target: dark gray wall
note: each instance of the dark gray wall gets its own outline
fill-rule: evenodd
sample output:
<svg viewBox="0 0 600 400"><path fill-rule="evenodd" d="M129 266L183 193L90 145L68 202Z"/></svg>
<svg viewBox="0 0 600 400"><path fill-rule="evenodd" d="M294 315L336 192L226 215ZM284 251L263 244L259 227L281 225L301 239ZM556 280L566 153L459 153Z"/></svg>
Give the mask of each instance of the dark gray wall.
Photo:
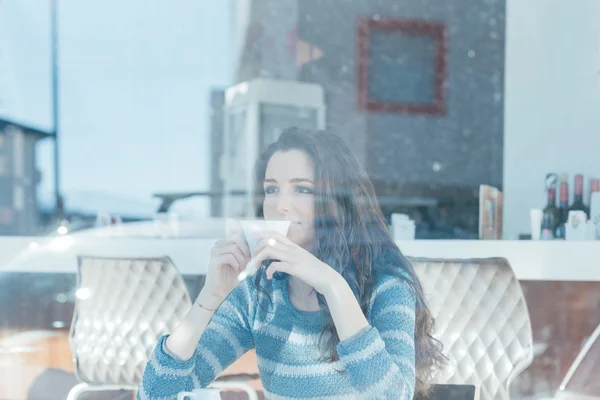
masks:
<svg viewBox="0 0 600 400"><path fill-rule="evenodd" d="M253 0L248 32L262 32L247 42L238 70L237 80L263 76L278 79L295 79L319 84L325 88L328 128L342 136L366 167L373 181L385 215L397 212L409 213L417 222L417 238L476 238L478 229L478 186L482 183L502 187L503 151L505 0L462 1L454 0L281 0L275 8L267 7L275 0ZM361 17L373 17L427 20L444 24L447 29L447 44L445 85L446 113L440 116L367 112L358 109L357 95L358 21ZM281 53L290 37L281 33L290 32L290 14L295 14L298 46L312 46L311 59L297 54L296 65L281 61L272 54L275 47ZM390 91L399 86L398 77L389 76ZM249 76L239 71L254 71ZM323 57L313 56L322 52Z"/></svg>
<svg viewBox="0 0 600 400"><path fill-rule="evenodd" d="M505 18L505 2L498 0L473 1L421 0L417 1L365 0L338 1L320 0L301 0L299 4L298 27L299 37L323 50L324 58L303 67L299 79L320 83L326 90L328 110L328 126L346 138L367 167L372 178L377 181L425 185L442 185L474 187L482 183L502 186L503 136L503 97ZM432 20L446 24L448 31L446 81L446 114L440 117L403 114L368 113L357 110L357 19L374 15L393 18ZM435 164L440 167L439 171L434 170Z"/></svg>

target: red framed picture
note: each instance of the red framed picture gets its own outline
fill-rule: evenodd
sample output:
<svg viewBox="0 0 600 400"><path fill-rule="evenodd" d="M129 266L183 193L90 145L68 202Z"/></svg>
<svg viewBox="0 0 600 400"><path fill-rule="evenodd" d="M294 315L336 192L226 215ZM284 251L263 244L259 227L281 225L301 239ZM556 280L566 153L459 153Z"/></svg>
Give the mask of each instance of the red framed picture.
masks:
<svg viewBox="0 0 600 400"><path fill-rule="evenodd" d="M446 26L440 23L421 20L411 20L384 18L360 18L358 24L357 51L358 55L357 88L358 109L371 112L406 113L413 114L442 115L446 112L445 95L446 63Z"/></svg>

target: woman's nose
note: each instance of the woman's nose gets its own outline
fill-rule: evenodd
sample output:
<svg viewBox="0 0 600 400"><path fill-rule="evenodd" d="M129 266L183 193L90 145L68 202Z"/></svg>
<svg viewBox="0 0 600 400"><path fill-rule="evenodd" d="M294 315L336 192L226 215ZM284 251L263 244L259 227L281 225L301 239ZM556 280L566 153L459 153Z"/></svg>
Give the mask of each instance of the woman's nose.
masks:
<svg viewBox="0 0 600 400"><path fill-rule="evenodd" d="M277 202L277 209L279 213L284 214L290 211L290 210L292 206L292 200L291 196L282 194L281 193L278 197Z"/></svg>

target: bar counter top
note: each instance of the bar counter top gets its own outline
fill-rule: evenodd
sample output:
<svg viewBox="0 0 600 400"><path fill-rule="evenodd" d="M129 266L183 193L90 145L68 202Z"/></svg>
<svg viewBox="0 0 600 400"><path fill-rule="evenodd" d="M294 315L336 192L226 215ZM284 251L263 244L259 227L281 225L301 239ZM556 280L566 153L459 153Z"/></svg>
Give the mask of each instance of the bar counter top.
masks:
<svg viewBox="0 0 600 400"><path fill-rule="evenodd" d="M182 237L99 237L71 235L51 238L29 237L0 237L0 272L25 272L76 273L76 255L92 255L108 257L136 257L169 256L183 275L205 275L210 249L216 240L212 238ZM396 242L405 255L415 257L455 259L502 257L509 261L519 280L556 281L579 281L600 282L600 242L588 241L577 242L555 241L482 241L460 240L416 240Z"/></svg>

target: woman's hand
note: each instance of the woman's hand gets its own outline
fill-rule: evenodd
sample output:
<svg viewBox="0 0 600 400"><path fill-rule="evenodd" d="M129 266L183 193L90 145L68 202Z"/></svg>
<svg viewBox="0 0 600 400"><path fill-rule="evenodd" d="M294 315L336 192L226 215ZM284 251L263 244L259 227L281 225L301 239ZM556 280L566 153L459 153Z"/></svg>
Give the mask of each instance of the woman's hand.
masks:
<svg viewBox="0 0 600 400"><path fill-rule="evenodd" d="M276 261L271 263L266 272L267 279L272 279L274 272L280 272L287 273L298 278L325 296L338 285L341 281L345 282L342 276L336 271L303 248L289 240L287 237L275 232L258 232L255 236L259 241L254 251L254 261L258 265L266 259L275 259Z"/></svg>
<svg viewBox="0 0 600 400"><path fill-rule="evenodd" d="M239 274L244 271L251 258L250 251L241 231L234 231L225 239L217 241L211 250L211 254L205 284L202 290L203 299L208 298L210 302L219 303L225 299L240 282L238 278Z"/></svg>

